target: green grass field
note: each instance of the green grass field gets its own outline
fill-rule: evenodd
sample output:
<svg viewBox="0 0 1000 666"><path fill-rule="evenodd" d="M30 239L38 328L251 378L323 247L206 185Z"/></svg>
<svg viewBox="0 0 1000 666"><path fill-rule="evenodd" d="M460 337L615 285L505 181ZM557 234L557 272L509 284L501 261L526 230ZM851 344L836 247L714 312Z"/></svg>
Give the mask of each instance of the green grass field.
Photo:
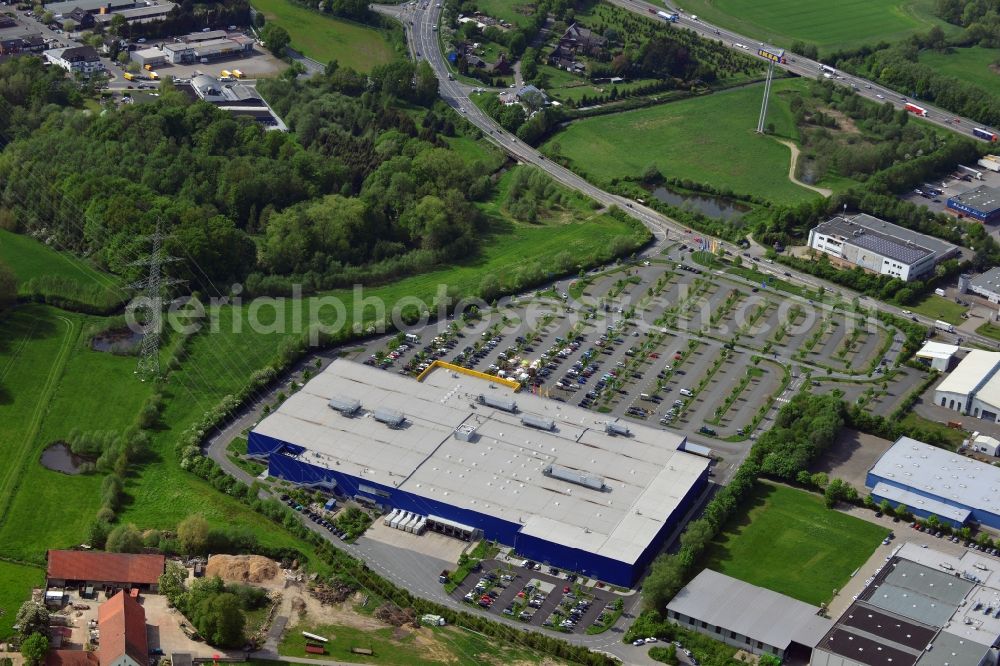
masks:
<svg viewBox="0 0 1000 666"><path fill-rule="evenodd" d="M826 509L820 497L804 491L761 482L748 503L749 511L732 520L710 546L705 564L709 568L815 605L829 601L835 590L843 587L852 573L865 562L888 532L884 528L836 511Z"/></svg>
<svg viewBox="0 0 1000 666"><path fill-rule="evenodd" d="M934 68L938 73L954 77L980 87L995 94L1000 94L1000 73L993 69L992 65L1000 60L1000 49L993 49L976 46L976 47L954 49L951 53L944 53L933 51L924 51L920 53L919 58L920 63Z"/></svg>
<svg viewBox="0 0 1000 666"><path fill-rule="evenodd" d="M307 631L328 638L327 655L308 655L304 650L306 641L299 626L287 631L279 646L279 653L286 657L301 658L305 664L314 659L337 660L362 664L405 664L415 666L433 666L444 663L472 666L489 663L546 664L560 664L565 662L542 657L528 650L501 645L481 635L453 627L421 628L415 632L408 630L405 636L397 637L393 627L365 629L341 625L326 625L315 627L307 627ZM373 649L373 656L358 655L351 652L353 647Z"/></svg>
<svg viewBox="0 0 1000 666"><path fill-rule="evenodd" d="M17 611L21 604L30 597L32 587L41 586L44 582L44 571L40 568L25 566L4 561L0 561L0 639L10 635Z"/></svg>
<svg viewBox="0 0 1000 666"><path fill-rule="evenodd" d="M491 17L507 21L519 27L527 24L534 10L534 3L517 0L475 0L474 4L481 12Z"/></svg>
<svg viewBox="0 0 1000 666"><path fill-rule="evenodd" d="M852 48L881 41L898 41L918 32L924 32L938 24L948 33L955 31L954 27L934 17L934 0L843 0L839 2L826 2L820 0L687 0L683 4L686 15L694 14L706 22L728 28L746 36L788 48L795 39L816 45L821 52Z"/></svg>
<svg viewBox="0 0 1000 666"><path fill-rule="evenodd" d="M30 295L34 293L29 281L42 278L57 278L65 282L64 296L90 303L103 304L116 301L120 296L117 289L121 282L119 278L94 268L91 264L68 253L58 251L28 236L0 230L0 259L14 271L19 283L19 295Z"/></svg>
<svg viewBox="0 0 1000 666"><path fill-rule="evenodd" d="M789 149L772 138L755 134L762 92L760 84L647 108L575 121L565 130L552 137L543 148L551 156L557 153L569 159L573 167L600 184L622 176L640 177L648 166L656 165L665 176L731 188L735 193L757 195L778 203L791 204L813 199L817 194L789 181L788 172L791 158ZM785 98L773 95L768 118L778 136L798 140L793 120ZM804 85L803 81L781 80L775 82L773 89L779 91Z"/></svg>
<svg viewBox="0 0 1000 666"><path fill-rule="evenodd" d="M939 320L942 320L955 325L961 324L964 321L962 315L967 312L968 308L956 303L952 300L932 294L916 305L909 306L909 309L916 313Z"/></svg>
<svg viewBox="0 0 1000 666"><path fill-rule="evenodd" d="M369 72L376 66L391 61L395 55L392 47L380 32L363 25L334 18L293 3L288 0L254 0L253 7L264 14L267 19L286 29L291 37L291 47L311 58L325 64L331 60L337 60L341 66L348 66L360 72Z"/></svg>

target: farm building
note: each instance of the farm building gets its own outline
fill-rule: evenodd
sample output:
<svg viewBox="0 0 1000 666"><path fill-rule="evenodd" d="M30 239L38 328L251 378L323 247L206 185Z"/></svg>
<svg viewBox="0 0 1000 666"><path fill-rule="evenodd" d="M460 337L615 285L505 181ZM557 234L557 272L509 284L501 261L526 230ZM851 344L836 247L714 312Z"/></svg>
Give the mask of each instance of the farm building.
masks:
<svg viewBox="0 0 1000 666"><path fill-rule="evenodd" d="M667 605L667 617L676 623L753 654L772 654L783 660L796 654L807 657L812 649L833 625L832 621L819 615L821 609L776 592L756 586L706 568L682 589Z"/></svg>
<svg viewBox="0 0 1000 666"><path fill-rule="evenodd" d="M935 404L965 414L992 422L1000 422L1000 353L974 349L967 354L958 365L935 389Z"/></svg>
<svg viewBox="0 0 1000 666"><path fill-rule="evenodd" d="M916 517L926 518L933 514L943 522L956 527L972 520L989 527L1000 528L1000 493L995 489L1000 488L1000 468L995 467L907 437L901 437L881 457L867 473L866 484L876 501L887 500L894 505L904 504Z"/></svg>
<svg viewBox="0 0 1000 666"><path fill-rule="evenodd" d="M149 662L147 643L147 636L144 610L137 600L121 591L98 608L98 623L100 634L100 645L98 651L101 666L145 666Z"/></svg>
<svg viewBox="0 0 1000 666"><path fill-rule="evenodd" d="M270 475L338 494L418 519L426 528L470 539L484 536L510 546L525 557L620 585L632 585L706 485L709 460L682 451L683 437L639 425L617 428L594 413L533 395L520 395L500 382L442 369L431 371L422 382L345 360L336 360L261 422L249 435L248 453L268 460Z"/></svg>
<svg viewBox="0 0 1000 666"><path fill-rule="evenodd" d="M84 586L122 588L126 587L152 591L157 591L159 576L164 572L165 560L164 555L110 553L95 551L49 550L47 556L47 582L49 587Z"/></svg>
<svg viewBox="0 0 1000 666"><path fill-rule="evenodd" d="M828 255L834 264L850 268L859 267L870 272L893 277L906 281L918 280L931 273L937 264L958 254L959 250L956 246L939 239L904 228L866 214L859 214L852 217L835 217L818 225L809 232L808 244L811 249Z"/></svg>
<svg viewBox="0 0 1000 666"><path fill-rule="evenodd" d="M1000 613L997 602L1000 597L1000 586L994 560L973 551L954 556L907 542L895 550L813 651L810 666L983 666L996 663L995 650L991 649L1000 635Z"/></svg>
<svg viewBox="0 0 1000 666"><path fill-rule="evenodd" d="M60 649L51 651L46 655L45 666L147 666L149 661L145 612L137 600L128 595L123 591L119 591L116 595L98 607L98 628L100 639L97 651Z"/></svg>
<svg viewBox="0 0 1000 666"><path fill-rule="evenodd" d="M947 208L952 212L960 216L969 217L983 223L991 223L1000 221L1000 188L992 187L984 185L964 193L954 195L947 200Z"/></svg>

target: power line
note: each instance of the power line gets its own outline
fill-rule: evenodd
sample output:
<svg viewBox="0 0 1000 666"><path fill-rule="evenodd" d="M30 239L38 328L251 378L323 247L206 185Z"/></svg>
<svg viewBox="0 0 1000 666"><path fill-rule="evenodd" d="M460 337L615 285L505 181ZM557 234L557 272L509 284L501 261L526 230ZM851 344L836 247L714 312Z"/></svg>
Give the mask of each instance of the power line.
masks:
<svg viewBox="0 0 1000 666"><path fill-rule="evenodd" d="M159 354L163 323L164 294L168 288L185 281L163 275L163 264L180 261L180 259L166 255L162 247L165 236L161 232L161 222L157 221L156 231L145 238L151 243L149 256L134 262L130 265L147 267L146 277L128 286L140 292L140 296L132 301L128 308L134 318L141 312L145 313L143 332L136 372L142 381L158 378L160 374Z"/></svg>

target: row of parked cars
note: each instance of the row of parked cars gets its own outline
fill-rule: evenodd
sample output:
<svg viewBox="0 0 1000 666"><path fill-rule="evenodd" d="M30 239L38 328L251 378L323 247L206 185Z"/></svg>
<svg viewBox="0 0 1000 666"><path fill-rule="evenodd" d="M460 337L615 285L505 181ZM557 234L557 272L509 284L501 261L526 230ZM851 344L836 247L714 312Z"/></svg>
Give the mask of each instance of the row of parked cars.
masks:
<svg viewBox="0 0 1000 666"><path fill-rule="evenodd" d="M280 496L281 501L296 511L300 512L313 522L322 527L341 540L347 539L347 533L342 530L334 523L326 519L324 515L298 503L297 501L285 493Z"/></svg>

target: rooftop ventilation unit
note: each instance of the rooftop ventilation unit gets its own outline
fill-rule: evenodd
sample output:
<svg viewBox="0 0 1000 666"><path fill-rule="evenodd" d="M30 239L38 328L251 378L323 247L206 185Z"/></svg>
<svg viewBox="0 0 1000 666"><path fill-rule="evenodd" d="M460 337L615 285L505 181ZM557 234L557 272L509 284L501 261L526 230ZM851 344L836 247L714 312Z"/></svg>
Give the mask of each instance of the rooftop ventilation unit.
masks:
<svg viewBox="0 0 1000 666"><path fill-rule="evenodd" d="M467 442L474 442L479 439L476 433L476 426L469 423L463 423L456 428L453 432L455 439Z"/></svg>
<svg viewBox="0 0 1000 666"><path fill-rule="evenodd" d="M516 402L509 399L480 394L477 399L477 403L512 413L516 413L518 408Z"/></svg>
<svg viewBox="0 0 1000 666"><path fill-rule="evenodd" d="M605 431L607 434L616 435L629 436L630 434L629 428L625 424L621 424L616 422L607 422L605 426Z"/></svg>
<svg viewBox="0 0 1000 666"><path fill-rule="evenodd" d="M551 431L555 429L555 423L553 419L527 414L521 416L521 423L526 426L543 430Z"/></svg>
<svg viewBox="0 0 1000 666"><path fill-rule="evenodd" d="M361 402L355 399L338 397L334 397L329 400L328 405L330 408L348 417L353 416L361 409Z"/></svg>
<svg viewBox="0 0 1000 666"><path fill-rule="evenodd" d="M387 408L377 408L373 415L376 421L383 423L392 428L398 428L402 426L405 421L405 415L400 411Z"/></svg>
<svg viewBox="0 0 1000 666"><path fill-rule="evenodd" d="M602 477L592 476L586 473L570 469L556 465L549 465L542 470L544 475L553 478L583 486L598 491L604 491L607 487Z"/></svg>

